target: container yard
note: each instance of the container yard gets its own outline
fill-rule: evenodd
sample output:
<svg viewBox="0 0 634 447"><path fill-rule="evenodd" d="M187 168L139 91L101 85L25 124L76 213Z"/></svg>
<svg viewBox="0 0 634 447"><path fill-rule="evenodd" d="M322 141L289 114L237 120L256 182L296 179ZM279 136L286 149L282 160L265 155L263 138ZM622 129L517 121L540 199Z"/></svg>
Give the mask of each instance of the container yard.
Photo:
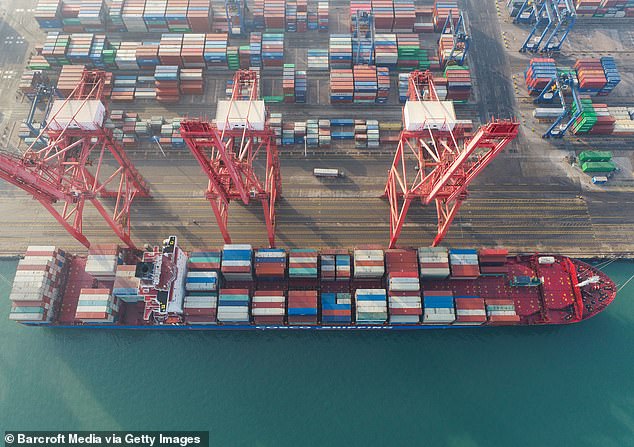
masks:
<svg viewBox="0 0 634 447"><path fill-rule="evenodd" d="M387 263L379 275L375 248L446 244L456 248L444 258L440 252L419 253L418 262L437 272L453 266L455 277L474 275L478 252L461 253L469 247L504 246L520 253L546 249L559 254L582 256L630 255L634 250L628 236L634 228L631 138L634 133L634 81L631 60L633 5L627 1L576 1L558 18L560 27L536 20L552 7L546 0L527 10L521 2L501 1L478 5L465 1L245 1L245 10L214 0L94 0L27 0L23 9L1 20L0 37L8 44L0 59L1 78L0 150L5 153L1 202L8 226L22 231L0 243L0 253L22 253L29 242L45 244L57 238L73 249L118 241L136 247L157 242L158 230L175 234L203 265L221 261L204 248L230 242L221 272L243 279L280 276L282 263L289 263L289 282L316 281L323 275L361 275L369 290L385 290L385 308L404 309L393 321L406 322L422 308L399 288L411 272L392 273ZM87 207L74 205L67 190L20 190L27 176L16 178L16 161L31 151L65 143L54 133L63 131L86 143L86 173L97 177L109 194L93 199L98 183L83 185ZM433 139L432 155L453 164L452 149L489 151L492 162L466 158L464 167L478 173L463 184L453 169L435 169L436 184L408 183L413 171L432 173L433 166L410 159L406 147L416 134ZM210 285L214 278L202 268L187 282L192 321L219 312L229 298L196 288ZM234 167L223 173L204 161L208 149L219 144L208 131L226 121L220 144L257 153L232 162ZM87 95L104 117L92 115L88 123L60 124L59 110ZM348 260L335 250L352 247L367 256ZM346 174L329 178L313 175L315 169L334 169ZM327 250L325 271L315 265L317 249ZM332 311L347 304L333 289ZM460 303L482 310L467 294ZM376 280L382 275L396 275L388 285ZM46 206L26 206L32 196ZM257 260L253 267L245 265L247 255ZM243 120L255 130L242 131ZM587 155L608 152L609 158ZM83 225L71 217L82 214ZM217 174L227 176L214 185Z"/></svg>

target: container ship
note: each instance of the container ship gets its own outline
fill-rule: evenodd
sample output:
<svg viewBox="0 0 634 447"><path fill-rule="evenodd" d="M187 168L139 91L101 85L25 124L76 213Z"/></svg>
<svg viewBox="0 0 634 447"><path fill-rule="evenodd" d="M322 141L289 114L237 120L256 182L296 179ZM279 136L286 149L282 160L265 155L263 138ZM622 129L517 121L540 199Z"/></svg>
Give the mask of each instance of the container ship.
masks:
<svg viewBox="0 0 634 447"><path fill-rule="evenodd" d="M146 246L145 251L122 249L116 245L93 246L87 255L72 255L52 246L31 246L19 262L10 297L12 307L9 318L25 325L67 328L207 330L410 330L488 326L569 324L590 318L603 310L614 300L617 290L614 282L602 272L581 261L561 256L534 255L511 255L504 249L451 249L440 247L384 250L376 246L361 246L351 250L334 250L257 248L244 244L229 244L222 248L186 253L173 235L156 247Z"/></svg>

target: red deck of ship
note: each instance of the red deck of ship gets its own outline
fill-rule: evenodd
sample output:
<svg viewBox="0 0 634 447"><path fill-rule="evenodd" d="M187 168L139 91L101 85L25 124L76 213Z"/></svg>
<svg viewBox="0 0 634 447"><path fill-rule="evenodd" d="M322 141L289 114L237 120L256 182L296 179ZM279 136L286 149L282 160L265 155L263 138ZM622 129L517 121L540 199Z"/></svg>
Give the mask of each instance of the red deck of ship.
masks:
<svg viewBox="0 0 634 447"><path fill-rule="evenodd" d="M71 257L66 286L58 316L57 321L62 324L72 324L76 323L75 315L79 299L81 288L92 288L102 286L108 288L112 288L112 282L97 281L93 276L85 272L87 258L79 256ZM137 325L144 324L143 319L143 303L128 303L120 302L118 320L120 324Z"/></svg>

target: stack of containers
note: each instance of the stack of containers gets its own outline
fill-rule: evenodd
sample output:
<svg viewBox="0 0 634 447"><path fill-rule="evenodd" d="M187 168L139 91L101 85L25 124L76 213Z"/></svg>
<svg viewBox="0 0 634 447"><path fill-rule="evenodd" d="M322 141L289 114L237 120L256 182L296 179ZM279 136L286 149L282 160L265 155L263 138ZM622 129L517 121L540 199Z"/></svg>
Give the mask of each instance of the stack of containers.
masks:
<svg viewBox="0 0 634 447"><path fill-rule="evenodd" d="M346 252L347 253L336 253L336 281L349 281L351 274L351 263L350 254Z"/></svg>
<svg viewBox="0 0 634 447"><path fill-rule="evenodd" d="M610 114L607 104L592 104L597 117L597 121L592 128L589 133L595 135L611 135L614 131L616 119L612 116Z"/></svg>
<svg viewBox="0 0 634 447"><path fill-rule="evenodd" d="M206 34L205 45L203 54L206 65L208 68L219 67L227 67L227 47L228 39L226 33L218 33L216 34Z"/></svg>
<svg viewBox="0 0 634 447"><path fill-rule="evenodd" d="M208 271L213 270L220 271L220 265L221 255L220 251L214 250L202 252L191 252L188 261L188 271Z"/></svg>
<svg viewBox="0 0 634 447"><path fill-rule="evenodd" d="M126 28L122 16L124 0L111 0L107 8L107 18L106 22L109 32L125 32Z"/></svg>
<svg viewBox="0 0 634 447"><path fill-rule="evenodd" d="M278 146L282 145L282 113L271 113L269 119L269 125L273 131L276 137L276 143Z"/></svg>
<svg viewBox="0 0 634 447"><path fill-rule="evenodd" d="M111 95L111 99L114 101L130 101L134 100L137 81L137 77L134 75L119 75L114 79L113 83L113 87Z"/></svg>
<svg viewBox="0 0 634 447"><path fill-rule="evenodd" d="M160 64L158 56L159 45L157 43L143 42L142 45L136 48L135 56L136 62L139 68L144 69L150 69L155 67Z"/></svg>
<svg viewBox="0 0 634 447"><path fill-rule="evenodd" d="M11 292L9 297L12 302L12 306L9 317L13 321L50 321L54 315L55 305L59 295L59 287L61 280L62 270L66 261L65 253L53 246L29 246L23 259L19 261Z"/></svg>
<svg viewBox="0 0 634 447"><path fill-rule="evenodd" d="M285 3L286 32L297 32L297 2L294 0L287 0Z"/></svg>
<svg viewBox="0 0 634 447"><path fill-rule="evenodd" d="M352 67L352 39L350 34L331 34L329 41L329 61L331 70L334 69L348 69Z"/></svg>
<svg viewBox="0 0 634 447"><path fill-rule="evenodd" d="M264 18L266 30L282 32L285 30L285 0L264 0Z"/></svg>
<svg viewBox="0 0 634 447"><path fill-rule="evenodd" d="M193 270L187 272L185 283L185 288L186 292L202 292L204 293L217 292L218 288L218 273L214 270Z"/></svg>
<svg viewBox="0 0 634 447"><path fill-rule="evenodd" d="M454 324L459 325L463 325L474 326L486 323L487 317L484 299L477 296L456 296L455 299L456 319Z"/></svg>
<svg viewBox="0 0 634 447"><path fill-rule="evenodd" d="M296 31L302 33L307 32L308 22L307 0L297 0L297 20Z"/></svg>
<svg viewBox="0 0 634 447"><path fill-rule="evenodd" d="M323 71L327 71L329 66L328 65L328 50L324 49L307 49L307 64L308 70Z"/></svg>
<svg viewBox="0 0 634 447"><path fill-rule="evenodd" d="M306 103L307 87L307 80L306 71L302 70L296 70L295 73L295 103Z"/></svg>
<svg viewBox="0 0 634 447"><path fill-rule="evenodd" d="M311 290L302 291L298 290L290 290L288 293L288 307L287 316L289 325L317 324L318 307L317 304L317 290Z"/></svg>
<svg viewBox="0 0 634 447"><path fill-rule="evenodd" d="M211 2L208 0L189 0L187 17L191 31L197 33L206 33L211 30L212 20L212 15Z"/></svg>
<svg viewBox="0 0 634 447"><path fill-rule="evenodd" d="M156 86L156 100L165 103L172 103L180 101L179 76L179 67L177 66L157 65L155 71L154 75Z"/></svg>
<svg viewBox="0 0 634 447"><path fill-rule="evenodd" d="M322 281L332 281L336 280L336 255L324 252L322 252L320 257L321 259L321 270L320 268L321 275L320 277ZM323 300L323 293L322 295L322 302Z"/></svg>
<svg viewBox="0 0 634 447"><path fill-rule="evenodd" d="M319 142L319 133L318 120L306 120L306 146L313 147L318 146Z"/></svg>
<svg viewBox="0 0 634 447"><path fill-rule="evenodd" d="M119 247L115 244L108 244L104 245L95 245L90 248L88 257L86 263L85 271L96 279L103 281L114 281L116 273L116 269L118 261Z"/></svg>
<svg viewBox="0 0 634 447"><path fill-rule="evenodd" d="M261 30L265 29L264 6L264 0L254 0L252 5L250 9L251 9L251 13L253 18L253 28L257 30Z"/></svg>
<svg viewBox="0 0 634 447"><path fill-rule="evenodd" d="M372 10L374 18L375 29L379 32L388 32L392 31L394 23L394 9L392 0L372 0Z"/></svg>
<svg viewBox="0 0 634 447"><path fill-rule="evenodd" d="M249 324L249 289L232 289L222 288L219 294L217 309L217 320L222 323L229 324ZM223 270L225 261L223 251Z"/></svg>
<svg viewBox="0 0 634 447"><path fill-rule="evenodd" d="M263 291L257 290L252 299L252 313L254 324L284 324L285 310L285 306L286 300L283 291Z"/></svg>
<svg viewBox="0 0 634 447"><path fill-rule="evenodd" d="M318 22L318 32L327 32L329 28L329 4L328 0L319 0L317 8Z"/></svg>
<svg viewBox="0 0 634 447"><path fill-rule="evenodd" d="M144 299L139 293L140 279L135 276L136 272L136 265L126 265L122 264L117 266L113 288L112 292L113 296L124 302L131 303L135 303Z"/></svg>
<svg viewBox="0 0 634 447"><path fill-rule="evenodd" d="M263 33L262 38L262 63L263 67L283 67L284 51L284 34Z"/></svg>
<svg viewBox="0 0 634 447"><path fill-rule="evenodd" d="M447 92L446 99L456 102L467 102L471 94L472 82L469 67L454 65L452 66L447 66L445 70L445 76L447 80Z"/></svg>
<svg viewBox="0 0 634 447"><path fill-rule="evenodd" d="M166 17L167 0L146 0L145 5L145 9L143 15L144 21L148 32L168 32L169 28L167 22Z"/></svg>
<svg viewBox="0 0 634 447"><path fill-rule="evenodd" d="M613 57L609 56L605 56L600 59L601 63L606 79L606 84L604 88L600 90L598 94L601 96L607 95L620 83L621 79L616 63Z"/></svg>
<svg viewBox="0 0 634 447"><path fill-rule="evenodd" d="M502 276L508 274L508 266L506 260L509 251L505 249L483 249L478 250L478 254L481 276Z"/></svg>
<svg viewBox="0 0 634 447"><path fill-rule="evenodd" d="M43 45L41 54L46 59L48 63L54 66L65 65L69 63L66 57L67 48L70 42L70 36L56 32L49 32Z"/></svg>
<svg viewBox="0 0 634 447"><path fill-rule="evenodd" d="M261 67L262 63L262 33L258 32L251 32L250 35L249 47L250 61L250 67Z"/></svg>
<svg viewBox="0 0 634 447"><path fill-rule="evenodd" d="M394 22L392 30L394 32L399 32L407 33L412 32L416 21L416 7L413 0L393 0L394 16Z"/></svg>
<svg viewBox="0 0 634 447"><path fill-rule="evenodd" d="M443 100L447 99L448 91L448 79L443 76L433 76L433 80L435 87L437 96L439 100Z"/></svg>
<svg viewBox="0 0 634 447"><path fill-rule="evenodd" d="M431 279L446 279L450 274L449 259L448 250L444 247L420 247L418 251L420 270L420 275L422 280Z"/></svg>
<svg viewBox="0 0 634 447"><path fill-rule="evenodd" d="M355 293L356 313L356 325L371 324L384 324L387 320L387 298L385 289L356 289Z"/></svg>
<svg viewBox="0 0 634 447"><path fill-rule="evenodd" d="M416 6L416 17L413 31L416 33L433 33L434 31L433 11L433 7Z"/></svg>
<svg viewBox="0 0 634 447"><path fill-rule="evenodd" d="M186 68L205 68L205 57L204 59L205 41L206 37L205 34L183 34L181 53L182 66Z"/></svg>
<svg viewBox="0 0 634 447"><path fill-rule="evenodd" d="M81 288L79 298L75 314L75 319L85 323L110 323L114 322L119 310L119 300L113 296L110 289L104 288L95 289L89 288Z"/></svg>
<svg viewBox="0 0 634 447"><path fill-rule="evenodd" d="M417 252L414 250L398 250L388 250L385 254L386 269L388 276L388 288L390 323L397 324L415 324L419 322L422 311L422 307L420 295L420 284L419 280Z"/></svg>
<svg viewBox="0 0 634 447"><path fill-rule="evenodd" d="M396 67L398 60L398 55L397 34L376 34L375 39L374 54L375 52L375 64L380 67Z"/></svg>
<svg viewBox="0 0 634 447"><path fill-rule="evenodd" d="M137 49L139 46L139 42L121 42L116 52L115 60L115 64L118 70L139 70L139 68L136 57Z"/></svg>
<svg viewBox="0 0 634 447"><path fill-rule="evenodd" d="M227 244L223 246L222 257L222 273L225 279L229 281L251 281L253 276L252 265L252 256L253 250L251 245L245 244Z"/></svg>
<svg viewBox="0 0 634 447"><path fill-rule="evenodd" d="M260 280L282 280L285 278L286 264L286 252L281 249L260 249L255 252L255 269L256 277Z"/></svg>
<svg viewBox="0 0 634 447"><path fill-rule="evenodd" d="M105 2L102 0L85 0L80 3L77 19L82 28L86 30L103 30L103 26L105 17Z"/></svg>
<svg viewBox="0 0 634 447"><path fill-rule="evenodd" d="M301 279L305 278L312 279L316 279L318 272L318 254L317 250L311 249L291 249L289 255L289 278L293 279L294 278Z"/></svg>
<svg viewBox="0 0 634 447"><path fill-rule="evenodd" d="M366 123L367 133L366 142L368 148L378 148L380 144L380 135L379 124L378 120L367 120Z"/></svg>
<svg viewBox="0 0 634 447"><path fill-rule="evenodd" d="M606 85L607 81L600 59L593 58L595 59L580 59L575 62L574 67L577 75L579 91L583 93L594 94L598 93Z"/></svg>
<svg viewBox="0 0 634 447"><path fill-rule="evenodd" d="M321 292L321 323L327 325L351 324L352 320L352 316L351 303L352 301L350 293L325 293Z"/></svg>
<svg viewBox="0 0 634 447"><path fill-rule="evenodd" d="M443 291L436 290L432 291L423 291L424 306L423 323L430 324L450 324L454 322L456 318L454 306L453 295L452 291Z"/></svg>
<svg viewBox="0 0 634 447"><path fill-rule="evenodd" d="M229 26L227 14L227 10L224 2L213 2L211 11L213 19L212 26L212 32L229 32ZM231 32L236 31L237 34L239 34L239 29L240 25L234 12L230 11L228 15L234 15L234 28Z"/></svg>
<svg viewBox="0 0 634 447"><path fill-rule="evenodd" d="M304 144L307 131L307 129L306 122L296 122L295 121L293 130L294 140L294 144Z"/></svg>
<svg viewBox="0 0 634 447"><path fill-rule="evenodd" d="M183 94L198 95L202 95L204 90L203 69L201 68L184 68L180 70L180 92Z"/></svg>
<svg viewBox="0 0 634 447"><path fill-rule="evenodd" d="M449 252L450 265L451 271L451 277L455 279L471 279L479 277L480 274L478 260L478 254L476 249L451 249Z"/></svg>
<svg viewBox="0 0 634 447"><path fill-rule="evenodd" d="M375 103L377 96L377 72L375 66L361 65L356 65L353 67L354 87L354 95L353 102L357 104L362 104Z"/></svg>
<svg viewBox="0 0 634 447"><path fill-rule="evenodd" d="M354 279L377 279L382 278L385 272L384 267L384 254L383 250L375 249L354 249Z"/></svg>
<svg viewBox="0 0 634 447"><path fill-rule="evenodd" d="M62 28L63 24L60 18L62 2L61 0L38 0L34 13L34 17L38 23L40 28L45 29L51 29Z"/></svg>
<svg viewBox="0 0 634 447"><path fill-rule="evenodd" d="M597 116L591 98L587 96L580 97L581 109L581 114L575 121L572 126L572 130L574 134L587 133L591 130L597 122ZM576 114L578 110L577 103L573 101L571 109L573 114Z"/></svg>
<svg viewBox="0 0 634 447"><path fill-rule="evenodd" d="M127 32L147 32L147 28L143 16L145 8L145 0L125 0L123 7L121 16Z"/></svg>
<svg viewBox="0 0 634 447"><path fill-rule="evenodd" d="M397 34L397 65L399 70L410 71L414 70L419 67L419 60L420 40L418 34Z"/></svg>
<svg viewBox="0 0 634 447"><path fill-rule="evenodd" d="M183 305L183 313L185 322L189 324L215 324L217 319L218 298L217 293L199 292L187 292Z"/></svg>
<svg viewBox="0 0 634 447"><path fill-rule="evenodd" d="M399 101L402 103L406 102L408 98L409 82L409 73L399 73L398 78Z"/></svg>
<svg viewBox="0 0 634 447"><path fill-rule="evenodd" d="M349 104L353 102L354 86L354 82L353 71L350 69L331 69L330 74L330 104Z"/></svg>
<svg viewBox="0 0 634 447"><path fill-rule="evenodd" d="M325 148L330 147L331 143L331 139L330 120L322 119L318 120L319 132L319 146Z"/></svg>
<svg viewBox="0 0 634 447"><path fill-rule="evenodd" d="M167 24L168 32L190 32L191 30L188 19L187 18L188 0L168 0L165 12L165 17Z"/></svg>
<svg viewBox="0 0 634 447"><path fill-rule="evenodd" d="M460 11L458 7L457 1L435 0L433 8L433 17L434 31L441 32L445 24L450 13L455 26L456 27L459 16Z"/></svg>
<svg viewBox="0 0 634 447"><path fill-rule="evenodd" d="M227 63L227 67L231 70L237 70L240 68L239 53L239 48L235 46L228 46L226 51Z"/></svg>
<svg viewBox="0 0 634 447"><path fill-rule="evenodd" d="M181 52L183 41L183 34L166 33L162 34L159 46L159 59L161 64L166 65L182 66Z"/></svg>
<svg viewBox="0 0 634 447"><path fill-rule="evenodd" d="M57 85L57 89L63 97L68 97L81 81L82 75L85 69L85 65L66 65L62 67L58 80Z"/></svg>
<svg viewBox="0 0 634 447"><path fill-rule="evenodd" d="M634 135L634 122L631 117L630 113L627 107L609 107L609 111L611 116L615 118L615 126L613 132L614 136L629 136ZM631 108L632 112L632 116L634 116L634 108Z"/></svg>
<svg viewBox="0 0 634 447"><path fill-rule="evenodd" d="M514 300L510 299L495 299L485 298L486 312L488 319L488 323L492 325L499 324L506 325L519 323L520 319L516 312Z"/></svg>
<svg viewBox="0 0 634 447"><path fill-rule="evenodd" d="M390 77L389 68L385 67L377 67L377 94L376 103L384 104L388 101L390 86Z"/></svg>
<svg viewBox="0 0 634 447"><path fill-rule="evenodd" d="M94 37L94 34L90 33L75 33L70 35L70 43L67 49L66 55L69 61L74 64L83 63L90 63L89 57L90 51Z"/></svg>
<svg viewBox="0 0 634 447"><path fill-rule="evenodd" d="M527 70L525 73L525 80L528 91L532 95L539 95L549 82L557 76L557 68L554 59L550 58L532 58L529 62Z"/></svg>
<svg viewBox="0 0 634 447"><path fill-rule="evenodd" d="M295 103L295 64L284 64L283 68L282 81L284 101L286 103Z"/></svg>
<svg viewBox="0 0 634 447"><path fill-rule="evenodd" d="M367 128L367 123L363 120L355 120L354 132L355 148L367 148L368 139Z"/></svg>
<svg viewBox="0 0 634 447"><path fill-rule="evenodd" d="M31 70L50 70L51 66L49 62L41 55L33 55L29 60L27 64L27 68Z"/></svg>

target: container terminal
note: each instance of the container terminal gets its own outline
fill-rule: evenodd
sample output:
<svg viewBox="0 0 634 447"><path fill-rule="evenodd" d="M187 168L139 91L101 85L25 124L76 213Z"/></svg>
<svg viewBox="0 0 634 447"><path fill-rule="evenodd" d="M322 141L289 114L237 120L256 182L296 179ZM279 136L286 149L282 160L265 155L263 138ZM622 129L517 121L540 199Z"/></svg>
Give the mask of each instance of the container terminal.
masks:
<svg viewBox="0 0 634 447"><path fill-rule="evenodd" d="M632 61L632 1L373 1L227 2L151 0L85 2L45 0L20 2L19 8L7 0L1 0L0 40L5 44L0 55L0 134L3 231L0 253L23 254L28 246L55 243L73 252L117 240L131 248L160 244L161 236L174 233L186 251L232 243L291 248L349 249L368 242L391 248L441 244L452 247L505 247L518 254L542 252L575 257L631 256L634 224L632 190ZM317 176L315 170L334 170L345 175Z"/></svg>

